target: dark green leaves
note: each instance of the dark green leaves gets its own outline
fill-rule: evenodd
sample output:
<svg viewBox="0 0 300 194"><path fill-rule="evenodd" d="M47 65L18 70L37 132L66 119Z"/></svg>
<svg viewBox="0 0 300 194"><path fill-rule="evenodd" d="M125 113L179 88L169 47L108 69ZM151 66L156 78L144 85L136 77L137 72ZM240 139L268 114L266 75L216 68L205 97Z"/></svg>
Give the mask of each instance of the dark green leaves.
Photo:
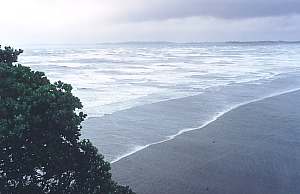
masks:
<svg viewBox="0 0 300 194"><path fill-rule="evenodd" d="M0 63L5 63L9 65L10 65L14 62L17 62L18 55L22 53L24 51L22 50L16 50L10 47L4 47L4 50L1 49L1 44L0 47Z"/></svg>

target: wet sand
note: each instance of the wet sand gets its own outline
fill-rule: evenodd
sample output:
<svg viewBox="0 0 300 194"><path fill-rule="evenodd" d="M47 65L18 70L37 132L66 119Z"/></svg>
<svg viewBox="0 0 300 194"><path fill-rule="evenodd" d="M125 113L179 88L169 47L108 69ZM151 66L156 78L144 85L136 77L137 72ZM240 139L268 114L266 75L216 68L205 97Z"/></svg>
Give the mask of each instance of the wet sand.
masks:
<svg viewBox="0 0 300 194"><path fill-rule="evenodd" d="M199 194L203 193L222 194L300 194L300 93L297 91L241 106L229 112L203 128L183 134L169 141L151 146L112 164L112 172L115 180L123 184L129 185L139 194L183 194L188 193Z"/></svg>

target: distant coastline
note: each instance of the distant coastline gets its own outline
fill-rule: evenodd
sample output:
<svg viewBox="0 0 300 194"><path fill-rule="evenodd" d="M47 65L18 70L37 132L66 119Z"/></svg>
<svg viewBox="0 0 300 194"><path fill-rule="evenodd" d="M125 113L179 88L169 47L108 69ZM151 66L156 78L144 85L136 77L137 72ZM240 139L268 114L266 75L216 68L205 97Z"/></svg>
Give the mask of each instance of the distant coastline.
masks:
<svg viewBox="0 0 300 194"><path fill-rule="evenodd" d="M90 42L82 43L46 43L26 44L17 44L17 46L22 47L22 48L28 46L72 46L103 45L144 45L142 44L149 45L160 45L158 44L167 45L199 45L203 44L205 45L226 44L241 44L239 45L248 44L300 44L300 40L290 41L281 40L275 41L276 40L267 41L263 40L255 41L238 41L234 40L232 41L203 41L188 42L158 41L128 41L104 42L88 43Z"/></svg>
<svg viewBox="0 0 300 194"><path fill-rule="evenodd" d="M237 44L300 44L300 41L284 41L278 40L280 41L227 41L224 43Z"/></svg>
<svg viewBox="0 0 300 194"><path fill-rule="evenodd" d="M96 43L96 45L102 45L119 44L123 45L130 44L171 44L176 44L174 45L181 44L223 44L300 44L300 40L293 41L277 40L272 41L274 40L269 41L265 40L251 41L238 41L232 40L234 41L204 41L186 42L182 42L164 41L137 41L111 42L104 42Z"/></svg>

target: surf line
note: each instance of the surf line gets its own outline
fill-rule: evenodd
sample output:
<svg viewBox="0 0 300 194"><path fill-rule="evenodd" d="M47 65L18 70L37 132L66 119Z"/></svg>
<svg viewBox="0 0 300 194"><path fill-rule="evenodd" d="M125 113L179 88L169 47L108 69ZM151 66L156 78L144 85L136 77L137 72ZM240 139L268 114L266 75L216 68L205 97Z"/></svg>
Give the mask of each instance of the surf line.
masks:
<svg viewBox="0 0 300 194"><path fill-rule="evenodd" d="M223 111L218 113L211 119L206 122L204 122L201 126L190 128L186 128L181 130L175 134L174 135L166 136L167 137L163 140L155 142L142 146L138 146L132 151L120 156L110 162L113 163L120 161L120 160L138 152L151 146L163 143L174 139L178 136L190 131L198 130L205 127L214 122L227 113L242 106L252 103L257 102L270 98L286 94L295 92L300 90L300 88L295 88L297 89L291 89L286 91L275 93L256 99L237 104Z"/></svg>

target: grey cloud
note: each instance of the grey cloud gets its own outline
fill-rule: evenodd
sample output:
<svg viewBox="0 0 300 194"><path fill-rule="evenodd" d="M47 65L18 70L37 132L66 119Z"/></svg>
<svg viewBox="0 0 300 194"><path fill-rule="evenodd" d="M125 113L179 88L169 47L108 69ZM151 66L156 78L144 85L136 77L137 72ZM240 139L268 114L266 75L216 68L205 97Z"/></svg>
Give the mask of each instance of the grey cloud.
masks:
<svg viewBox="0 0 300 194"><path fill-rule="evenodd" d="M154 0L148 1L142 1L141 6L136 9L131 10L127 10L127 15L129 20L139 21L150 20L161 20L168 19L189 17L198 16L205 16L228 19L253 18L257 17L280 16L285 15L300 14L300 0Z"/></svg>

